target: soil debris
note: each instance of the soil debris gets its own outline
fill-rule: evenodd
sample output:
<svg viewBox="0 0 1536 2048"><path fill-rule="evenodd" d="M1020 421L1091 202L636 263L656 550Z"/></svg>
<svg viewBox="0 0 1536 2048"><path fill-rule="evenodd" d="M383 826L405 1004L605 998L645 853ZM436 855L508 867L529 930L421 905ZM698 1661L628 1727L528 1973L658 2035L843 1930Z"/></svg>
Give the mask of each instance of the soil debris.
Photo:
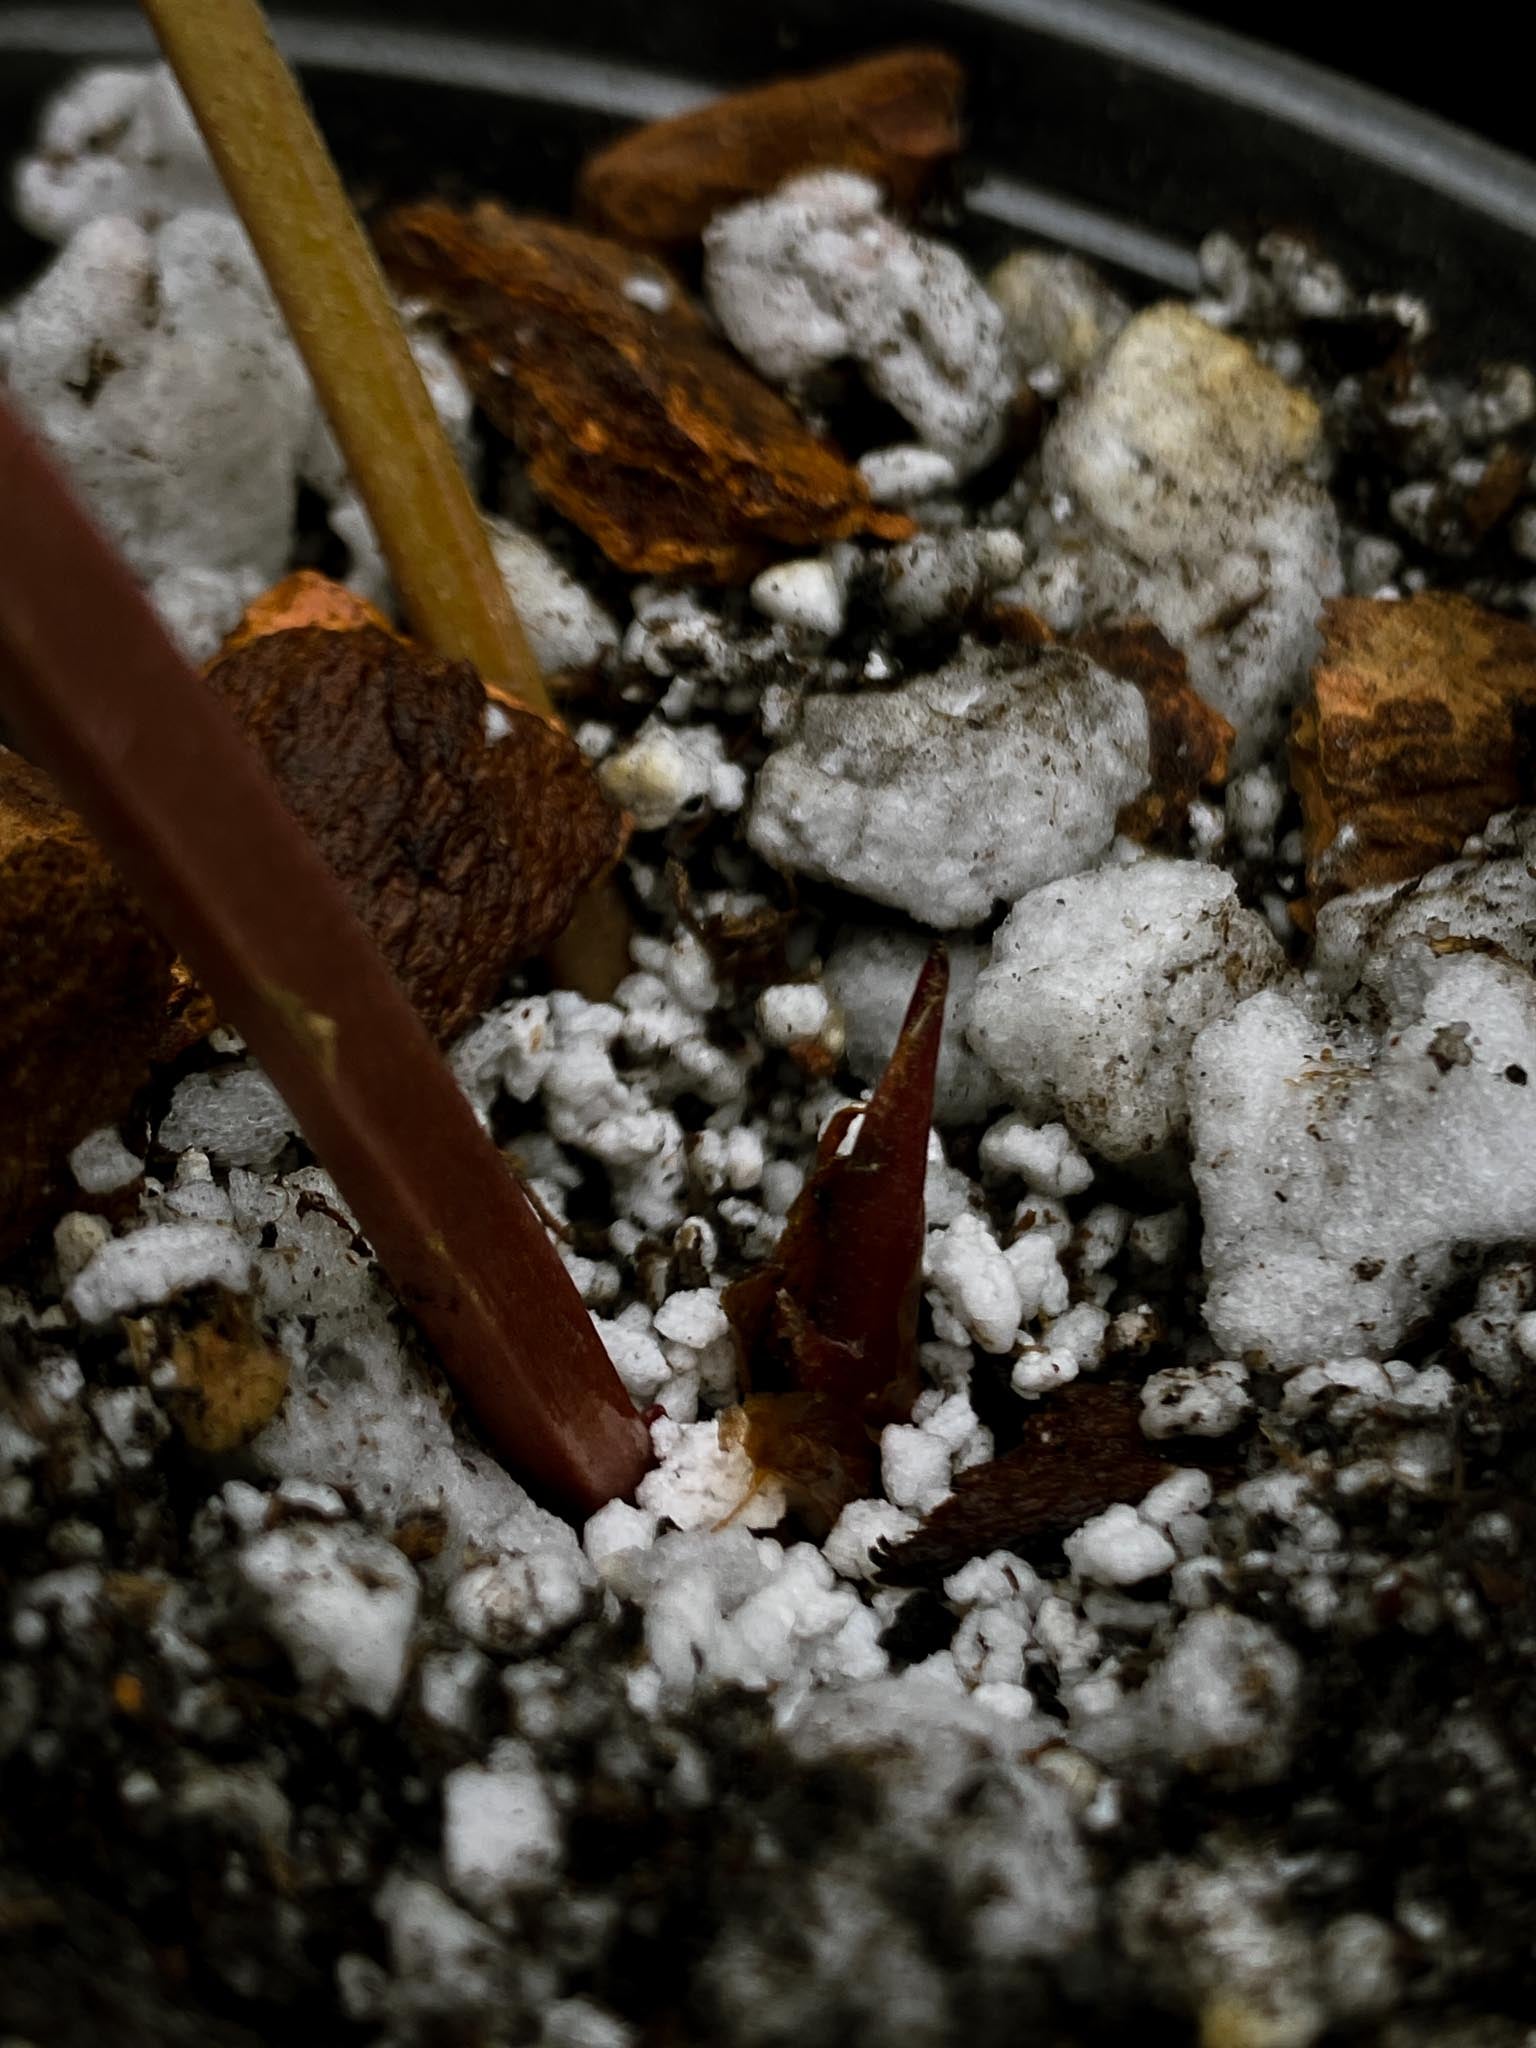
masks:
<svg viewBox="0 0 1536 2048"><path fill-rule="evenodd" d="M167 1355L176 1383L166 1398L166 1408L191 1449L208 1455L234 1451L255 1436L277 1414L289 1382L289 1364L280 1351L260 1335L245 1299L225 1292L213 1316L176 1336Z"/></svg>
<svg viewBox="0 0 1536 2048"><path fill-rule="evenodd" d="M956 1475L951 1495L926 1516L920 1529L883 1553L880 1577L892 1584L937 1584L972 1558L1003 1550L1026 1556L1038 1553L1112 1505L1137 1501L1170 1472L1169 1464L1141 1434L1139 1388L1131 1384L1079 1381L1071 1382L1025 1418L1023 1440L1008 1453Z"/></svg>

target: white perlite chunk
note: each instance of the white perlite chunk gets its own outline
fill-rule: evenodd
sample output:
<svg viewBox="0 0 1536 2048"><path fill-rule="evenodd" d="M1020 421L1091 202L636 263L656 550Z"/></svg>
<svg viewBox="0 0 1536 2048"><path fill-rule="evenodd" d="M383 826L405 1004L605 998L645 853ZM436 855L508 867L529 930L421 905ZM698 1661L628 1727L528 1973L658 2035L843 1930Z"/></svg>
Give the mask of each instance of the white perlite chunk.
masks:
<svg viewBox="0 0 1536 2048"><path fill-rule="evenodd" d="M914 444L901 444L867 452L856 464L871 499L881 505L908 505L954 489L960 480L953 461L939 452Z"/></svg>
<svg viewBox="0 0 1536 2048"><path fill-rule="evenodd" d="M1480 1277L1473 1309L1451 1325L1458 1345L1474 1368L1504 1392L1512 1391L1527 1378L1536 1354L1536 1267L1527 1258L1496 1264Z"/></svg>
<svg viewBox="0 0 1536 2048"><path fill-rule="evenodd" d="M105 216L125 216L150 226L185 208L223 207L227 202L192 115L167 66L92 69L75 76L44 110L34 153L19 164L12 195L17 215L28 228L46 240L61 244L87 222Z"/></svg>
<svg viewBox="0 0 1536 2048"><path fill-rule="evenodd" d="M910 1846L940 1857L956 1889L975 1902L968 1933L979 1954L1010 1960L1055 1955L1079 1942L1093 1921L1093 1892L1064 1789L1025 1760L1041 1730L994 1711L975 1696L917 1670L814 1696L788 1730L789 1743L802 1757L820 1763L841 1753L857 1757L881 1793L883 1825L896 1848Z"/></svg>
<svg viewBox="0 0 1536 2048"><path fill-rule="evenodd" d="M887 615L898 634L911 634L939 622L959 623L981 595L1010 583L1022 571L1027 553L1022 537L1007 528L969 528L961 526L935 532L922 532L890 549L883 559L881 596Z"/></svg>
<svg viewBox="0 0 1536 2048"><path fill-rule="evenodd" d="M981 466L999 447L1014 387L1001 314L958 253L887 218L877 185L856 173L824 172L790 180L769 198L742 204L717 215L705 232L704 290L730 342L766 377L785 383L845 357L857 362L872 390L908 420L921 441L951 458L962 474Z"/></svg>
<svg viewBox="0 0 1536 2048"><path fill-rule="evenodd" d="M1364 889L1334 898L1319 909L1313 965L1324 986L1345 993L1359 984L1390 1003L1399 1004L1421 987L1448 940L1495 946L1526 967L1536 966L1536 810L1505 813L1492 819L1476 841L1477 855L1438 867L1402 885Z"/></svg>
<svg viewBox="0 0 1536 2048"><path fill-rule="evenodd" d="M592 1577L580 1550L571 1543L474 1566L456 1578L446 1603L450 1619L473 1644L492 1653L506 1655L523 1652L570 1628L581 1617Z"/></svg>
<svg viewBox="0 0 1536 2048"><path fill-rule="evenodd" d="M1022 368L1032 376L1054 373L1051 383L1073 380L1084 372L1130 317L1130 307L1087 262L1071 254L1044 250L1018 250L999 263L987 280L987 288L1003 310L1009 342Z"/></svg>
<svg viewBox="0 0 1536 2048"><path fill-rule="evenodd" d="M981 1140L979 1155L983 1175L992 1180L1017 1175L1043 1194L1060 1198L1081 1194L1093 1183L1093 1172L1062 1123L1050 1123L1037 1127L1017 1113L1008 1114L990 1127Z"/></svg>
<svg viewBox="0 0 1536 2048"><path fill-rule="evenodd" d="M1128 1586L1161 1575L1173 1567L1178 1553L1165 1534L1140 1516L1134 1507L1119 1503L1086 1522L1064 1540L1063 1549L1077 1577L1110 1586Z"/></svg>
<svg viewBox="0 0 1536 2048"><path fill-rule="evenodd" d="M783 1517L787 1507L782 1487L776 1481L760 1479L743 1444L722 1442L717 1417L696 1423L677 1423L662 1418L653 1425L652 1439L658 1463L642 1480L635 1495L638 1506L686 1531L714 1528L729 1521L745 1529L774 1527Z"/></svg>
<svg viewBox="0 0 1536 2048"><path fill-rule="evenodd" d="M632 1548L608 1558L603 1575L616 1593L643 1606L647 1663L633 1674L632 1695L649 1714L662 1699L680 1707L698 1691L724 1685L775 1693L775 1718L789 1719L811 1687L866 1678L886 1670L886 1658L878 1646L879 1618L850 1586L836 1584L830 1562L808 1543L786 1548L770 1538L754 1537L736 1518L718 1529L664 1533L646 1548Z"/></svg>
<svg viewBox="0 0 1536 2048"><path fill-rule="evenodd" d="M725 760L723 740L717 728L704 724L680 731L658 718L651 718L631 741L602 760L597 775L611 800L631 813L640 831L658 830L670 824L682 811L698 811L707 803L720 812L733 812L742 806L746 785L743 770Z"/></svg>
<svg viewBox="0 0 1536 2048"><path fill-rule="evenodd" d="M1274 989L1251 998L1199 1036L1191 1063L1193 1170L1203 1213L1208 1325L1219 1347L1234 1357L1256 1350L1280 1366L1306 1365L1319 1357L1390 1356L1409 1327L1439 1297L1467 1249L1536 1235L1536 996L1536 982L1522 970L1493 958L1463 952L1426 966L1423 990L1381 1032L1326 1030L1298 992Z"/></svg>
<svg viewBox="0 0 1536 2048"><path fill-rule="evenodd" d="M315 413L310 386L239 223L218 212L188 212L149 232L123 217L89 221L14 306L7 373L11 392L67 467L92 509L155 597L162 578L184 603L183 575L191 568L225 580L236 613L252 576L264 587L288 567L297 486Z"/></svg>
<svg viewBox="0 0 1536 2048"><path fill-rule="evenodd" d="M503 520L491 518L486 522L495 561L539 666L545 674L576 673L595 667L619 643L616 624L593 597L559 564L542 543Z"/></svg>
<svg viewBox="0 0 1536 2048"><path fill-rule="evenodd" d="M939 1436L911 1425L891 1424L881 1434L882 1483L889 1502L922 1516L932 1511L951 1491L951 1450Z"/></svg>
<svg viewBox="0 0 1536 2048"><path fill-rule="evenodd" d="M1328 2028L1328 2014L1318 1981L1315 1948L1293 1907L1284 1862L1267 1847L1259 1853L1217 1849L1210 1856L1152 1859L1131 1870L1120 1892L1119 1913L1126 1952L1150 1986L1184 2010L1197 1999L1201 2010L1201 2040L1211 2048L1312 2048Z"/></svg>
<svg viewBox="0 0 1536 2048"><path fill-rule="evenodd" d="M757 1001L757 1024L765 1043L785 1048L799 1041L816 1039L822 1034L832 1015L828 990L814 982L775 984L763 990Z"/></svg>
<svg viewBox="0 0 1536 2048"><path fill-rule="evenodd" d="M823 984L842 1015L847 1062L859 1079L873 1086L890 1057L931 942L922 934L898 930L844 928L824 965ZM1002 1098L997 1078L966 1042L975 987L986 952L981 946L957 940L948 946L949 984L934 1096L934 1121L940 1124L975 1123Z"/></svg>
<svg viewBox="0 0 1536 2048"><path fill-rule="evenodd" d="M132 1183L144 1171L144 1162L124 1145L116 1129L106 1126L91 1133L72 1150L69 1156L70 1169L77 1183L85 1193L96 1195L111 1193Z"/></svg>
<svg viewBox="0 0 1536 2048"><path fill-rule="evenodd" d="M985 1218L967 1210L945 1227L928 1233L924 1244L924 1281L964 1327L971 1340L988 1353L1005 1356L1012 1348L1024 1307L1020 1281L1006 1252L999 1246Z"/></svg>
<svg viewBox="0 0 1536 2048"><path fill-rule="evenodd" d="M1191 682L1238 728L1234 767L1250 766L1280 733L1286 710L1304 684L1322 601L1342 589L1336 512L1313 473L1320 463L1321 419L1314 401L1289 387L1242 343L1212 328L1181 304L1160 304L1139 314L1124 327L1048 432L1041 455L1048 513L1036 559L1016 585L1017 595L1061 631L1102 618L1146 615L1188 656Z"/></svg>
<svg viewBox="0 0 1536 2048"><path fill-rule="evenodd" d="M354 1528L303 1522L277 1528L257 1537L239 1554L240 1575L261 1601L267 1625L287 1651L301 1679L310 1684L335 1688L347 1701L381 1718L391 1714L402 1689L411 1633L418 1607L419 1587L414 1568L390 1542Z"/></svg>
<svg viewBox="0 0 1536 2048"><path fill-rule="evenodd" d="M1019 900L997 933L991 961L978 980L971 1022L972 1041L1028 1116L1060 1115L1077 1139L1109 1160L1124 1162L1163 1150L1182 1135L1187 1119L1185 1073L1195 1034L1278 974L1284 957L1263 919L1239 905L1233 878L1202 862L1149 859L1057 881Z"/></svg>
<svg viewBox="0 0 1536 2048"><path fill-rule="evenodd" d="M1153 1373L1141 1387L1142 1432L1153 1441L1181 1435L1215 1437L1228 1434L1238 1426L1253 1405L1247 1389L1247 1370L1241 1363L1218 1360L1207 1366L1174 1366Z"/></svg>
<svg viewBox="0 0 1536 2048"><path fill-rule="evenodd" d="M752 582L749 593L754 607L771 620L811 636L830 637L840 632L844 621L844 579L835 560L818 556L777 564L761 572Z"/></svg>
<svg viewBox="0 0 1536 2048"><path fill-rule="evenodd" d="M254 1063L196 1074L179 1082L159 1131L160 1143L171 1151L201 1150L220 1166L269 1167L297 1130L296 1121L271 1081Z"/></svg>
<svg viewBox="0 0 1536 2048"><path fill-rule="evenodd" d="M1192 1769L1235 1774L1250 1783L1273 1782L1288 1766L1303 1671L1299 1654L1267 1626L1247 1616L1216 1608L1192 1615L1181 1623L1167 1654L1150 1679L1139 1702L1166 1755Z"/></svg>
<svg viewBox="0 0 1536 2048"><path fill-rule="evenodd" d="M453 1903L436 1885L406 1875L397 1867L387 1878L376 1899L375 1909L386 1930L394 1979L382 1996L391 2002L392 2018L408 2007L434 2014L481 2009L496 1995L503 1971L495 1937L482 1923Z"/></svg>
<svg viewBox="0 0 1536 2048"><path fill-rule="evenodd" d="M448 1774L443 1782L443 1862L450 1888L472 1909L494 1922L519 1894L545 1889L557 1876L564 1852L560 1821L547 1785L530 1757L513 1741L495 1746L492 1769L466 1763Z"/></svg>
<svg viewBox="0 0 1536 2048"><path fill-rule="evenodd" d="M841 1512L823 1546L823 1553L837 1574L851 1580L873 1580L880 1570L879 1548L885 1544L896 1545L919 1528L919 1517L888 1500L868 1499L851 1502Z"/></svg>
<svg viewBox="0 0 1536 2048"><path fill-rule="evenodd" d="M278 1478L302 1478L350 1490L362 1512L392 1522L413 1512L442 1513L452 1549L471 1542L487 1553L574 1544L574 1536L558 1518L535 1506L511 1475L472 1441L453 1432L442 1385L411 1340L377 1266L360 1247L338 1191L323 1172L310 1166L273 1182L240 1168L231 1169L227 1191L206 1179L191 1178L166 1196L166 1207L190 1197L220 1196L233 1214L242 1255L250 1264L255 1306L274 1321L291 1369L288 1393L276 1416L249 1447L258 1467Z"/></svg>
<svg viewBox="0 0 1536 2048"><path fill-rule="evenodd" d="M1108 849L1119 809L1147 784L1149 768L1147 715L1139 692L1073 654L1050 649L1027 660L968 647L946 668L891 692L809 698L794 738L769 757L759 776L748 826L748 840L764 859L904 910L921 923L945 930L982 921L995 905L1092 863Z"/></svg>
<svg viewBox="0 0 1536 2048"><path fill-rule="evenodd" d="M234 1232L218 1223L189 1222L150 1225L123 1237L109 1239L98 1248L66 1289L66 1303L84 1323L100 1325L118 1316L167 1301L175 1295L202 1285L218 1285L239 1293L250 1284L251 1256Z"/></svg>

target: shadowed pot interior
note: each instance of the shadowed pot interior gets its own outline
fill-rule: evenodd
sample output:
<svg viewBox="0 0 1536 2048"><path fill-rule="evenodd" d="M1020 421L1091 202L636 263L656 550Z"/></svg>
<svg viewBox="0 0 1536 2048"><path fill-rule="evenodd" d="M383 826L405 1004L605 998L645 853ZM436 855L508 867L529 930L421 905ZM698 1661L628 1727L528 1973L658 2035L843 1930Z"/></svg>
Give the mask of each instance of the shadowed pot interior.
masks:
<svg viewBox="0 0 1536 2048"><path fill-rule="evenodd" d="M587 0L582 8L529 0L516 9L466 0L331 0L273 9L285 45L300 62L331 143L365 198L419 191L425 178L562 208L581 153L615 128L692 104L715 88L920 37L943 43L972 71L970 182L962 237L981 253L1024 236L1071 245L1153 288L1192 289L1197 241L1209 229L1284 226L1313 233L1367 285L1404 285L1429 296L1456 351L1524 353L1536 328L1536 168L1442 123L1296 60L1156 9L1065 0L799 0L755 10L723 9L693 0ZM27 133L39 95L74 63L145 56L150 38L133 7L57 4L0 9L0 131L15 148ZM0 285L9 288L40 253L12 223L0 228Z"/></svg>

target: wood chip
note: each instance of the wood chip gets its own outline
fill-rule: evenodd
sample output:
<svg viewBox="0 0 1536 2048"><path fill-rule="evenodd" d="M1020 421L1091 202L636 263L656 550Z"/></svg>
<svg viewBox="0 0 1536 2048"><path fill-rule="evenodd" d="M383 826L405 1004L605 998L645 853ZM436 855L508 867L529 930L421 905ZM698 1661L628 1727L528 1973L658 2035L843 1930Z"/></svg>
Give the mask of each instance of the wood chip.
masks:
<svg viewBox="0 0 1536 2048"><path fill-rule="evenodd" d="M890 1584L937 1584L972 1557L1003 1549L1029 1558L1057 1547L1061 1538L1110 1505L1141 1499L1171 1468L1141 1434L1139 1389L1116 1382L1077 1381L1065 1386L1026 1418L1023 1441L1007 1454L958 1474L951 1495L926 1517L920 1530L883 1553L879 1576Z"/></svg>
<svg viewBox="0 0 1536 2048"><path fill-rule="evenodd" d="M1203 788L1219 788L1225 781L1235 730L1228 720L1200 697L1189 681L1186 659L1150 620L1134 619L1123 624L1086 630L1075 635L1070 644L1109 673L1138 687L1148 712L1152 777L1148 789L1121 810L1117 829L1144 843L1175 841L1187 823L1189 807Z"/></svg>
<svg viewBox="0 0 1536 2048"><path fill-rule="evenodd" d="M314 624L250 638L214 663L207 677L255 745L290 808L319 848L428 1027L441 1041L452 1037L490 1005L511 966L542 951L564 926L580 893L622 850L624 828L568 734L538 713L515 707L518 730L493 745L485 737L485 700L479 681L468 664L440 661L373 625L343 631Z"/></svg>
<svg viewBox="0 0 1536 2048"><path fill-rule="evenodd" d="M533 486L625 571L719 583L744 582L776 554L862 534L900 540L915 531L909 519L872 506L859 474L715 337L668 271L615 242L485 202L466 212L433 202L400 209L382 223L380 250L399 289L437 309L482 409L522 451Z"/></svg>
<svg viewBox="0 0 1536 2048"><path fill-rule="evenodd" d="M958 62L936 49L902 49L813 76L786 79L717 99L702 108L634 130L592 155L580 171L577 206L596 228L637 245L678 246L696 238L715 212L739 201L768 194L792 174L841 167L879 180L898 207L912 205L960 143L964 74Z"/></svg>
<svg viewBox="0 0 1536 2048"><path fill-rule="evenodd" d="M1343 891L1407 880L1454 856L1493 813L1530 798L1529 722L1536 710L1536 630L1453 594L1427 593L1402 601L1350 598L1331 601L1322 617L1323 647L1313 672L1312 691L1292 724L1291 774L1301 799L1308 883L1315 902Z"/></svg>
<svg viewBox="0 0 1536 2048"><path fill-rule="evenodd" d="M0 1125L0 1257L15 1250L68 1199L74 1187L66 1156L90 1131L121 1116L144 1079L163 1027L171 984L171 954L78 819L62 802L49 778L13 752L0 748L0 956L5 962L5 998L0 1010L0 1097L8 1107Z"/></svg>
<svg viewBox="0 0 1536 2048"><path fill-rule="evenodd" d="M920 974L895 1050L867 1105L835 1115L822 1135L815 1165L792 1208L772 1259L728 1289L722 1302L740 1344L749 1396L742 1409L722 1421L722 1436L744 1444L759 1472L783 1481L790 1502L813 1529L828 1528L843 1505L874 1490L875 1435L882 1425L908 1417L918 1389L916 1341L924 1226L924 1186L936 1070L948 983L947 956L937 947ZM863 1116L847 1156L838 1153L854 1117Z"/></svg>

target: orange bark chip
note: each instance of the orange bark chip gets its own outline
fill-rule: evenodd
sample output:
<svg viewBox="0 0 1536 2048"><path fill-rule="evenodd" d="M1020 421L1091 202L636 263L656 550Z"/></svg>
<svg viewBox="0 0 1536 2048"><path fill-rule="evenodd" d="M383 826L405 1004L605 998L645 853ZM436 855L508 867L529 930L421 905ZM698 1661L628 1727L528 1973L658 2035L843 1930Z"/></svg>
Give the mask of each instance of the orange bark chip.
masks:
<svg viewBox="0 0 1536 2048"><path fill-rule="evenodd" d="M367 626L393 634L394 628L379 610L346 586L314 570L295 571L253 600L219 650L224 655L268 634L307 627L338 632L354 631Z"/></svg>
<svg viewBox="0 0 1536 2048"><path fill-rule="evenodd" d="M1407 600L1338 599L1324 609L1322 651L1313 670L1312 693L1295 715L1291 751L1292 778L1301 800L1309 887L1317 901L1343 891L1404 881L1454 856L1494 813L1530 797L1525 730L1536 706L1536 630L1452 593L1426 593Z"/></svg>
<svg viewBox="0 0 1536 2048"><path fill-rule="evenodd" d="M726 583L745 581L778 552L861 535L900 540L915 531L909 519L873 506L858 472L716 338L664 267L610 240L484 202L465 213L435 202L400 209L383 223L380 252L398 287L437 309L482 409L522 451L532 486L627 572Z"/></svg>

